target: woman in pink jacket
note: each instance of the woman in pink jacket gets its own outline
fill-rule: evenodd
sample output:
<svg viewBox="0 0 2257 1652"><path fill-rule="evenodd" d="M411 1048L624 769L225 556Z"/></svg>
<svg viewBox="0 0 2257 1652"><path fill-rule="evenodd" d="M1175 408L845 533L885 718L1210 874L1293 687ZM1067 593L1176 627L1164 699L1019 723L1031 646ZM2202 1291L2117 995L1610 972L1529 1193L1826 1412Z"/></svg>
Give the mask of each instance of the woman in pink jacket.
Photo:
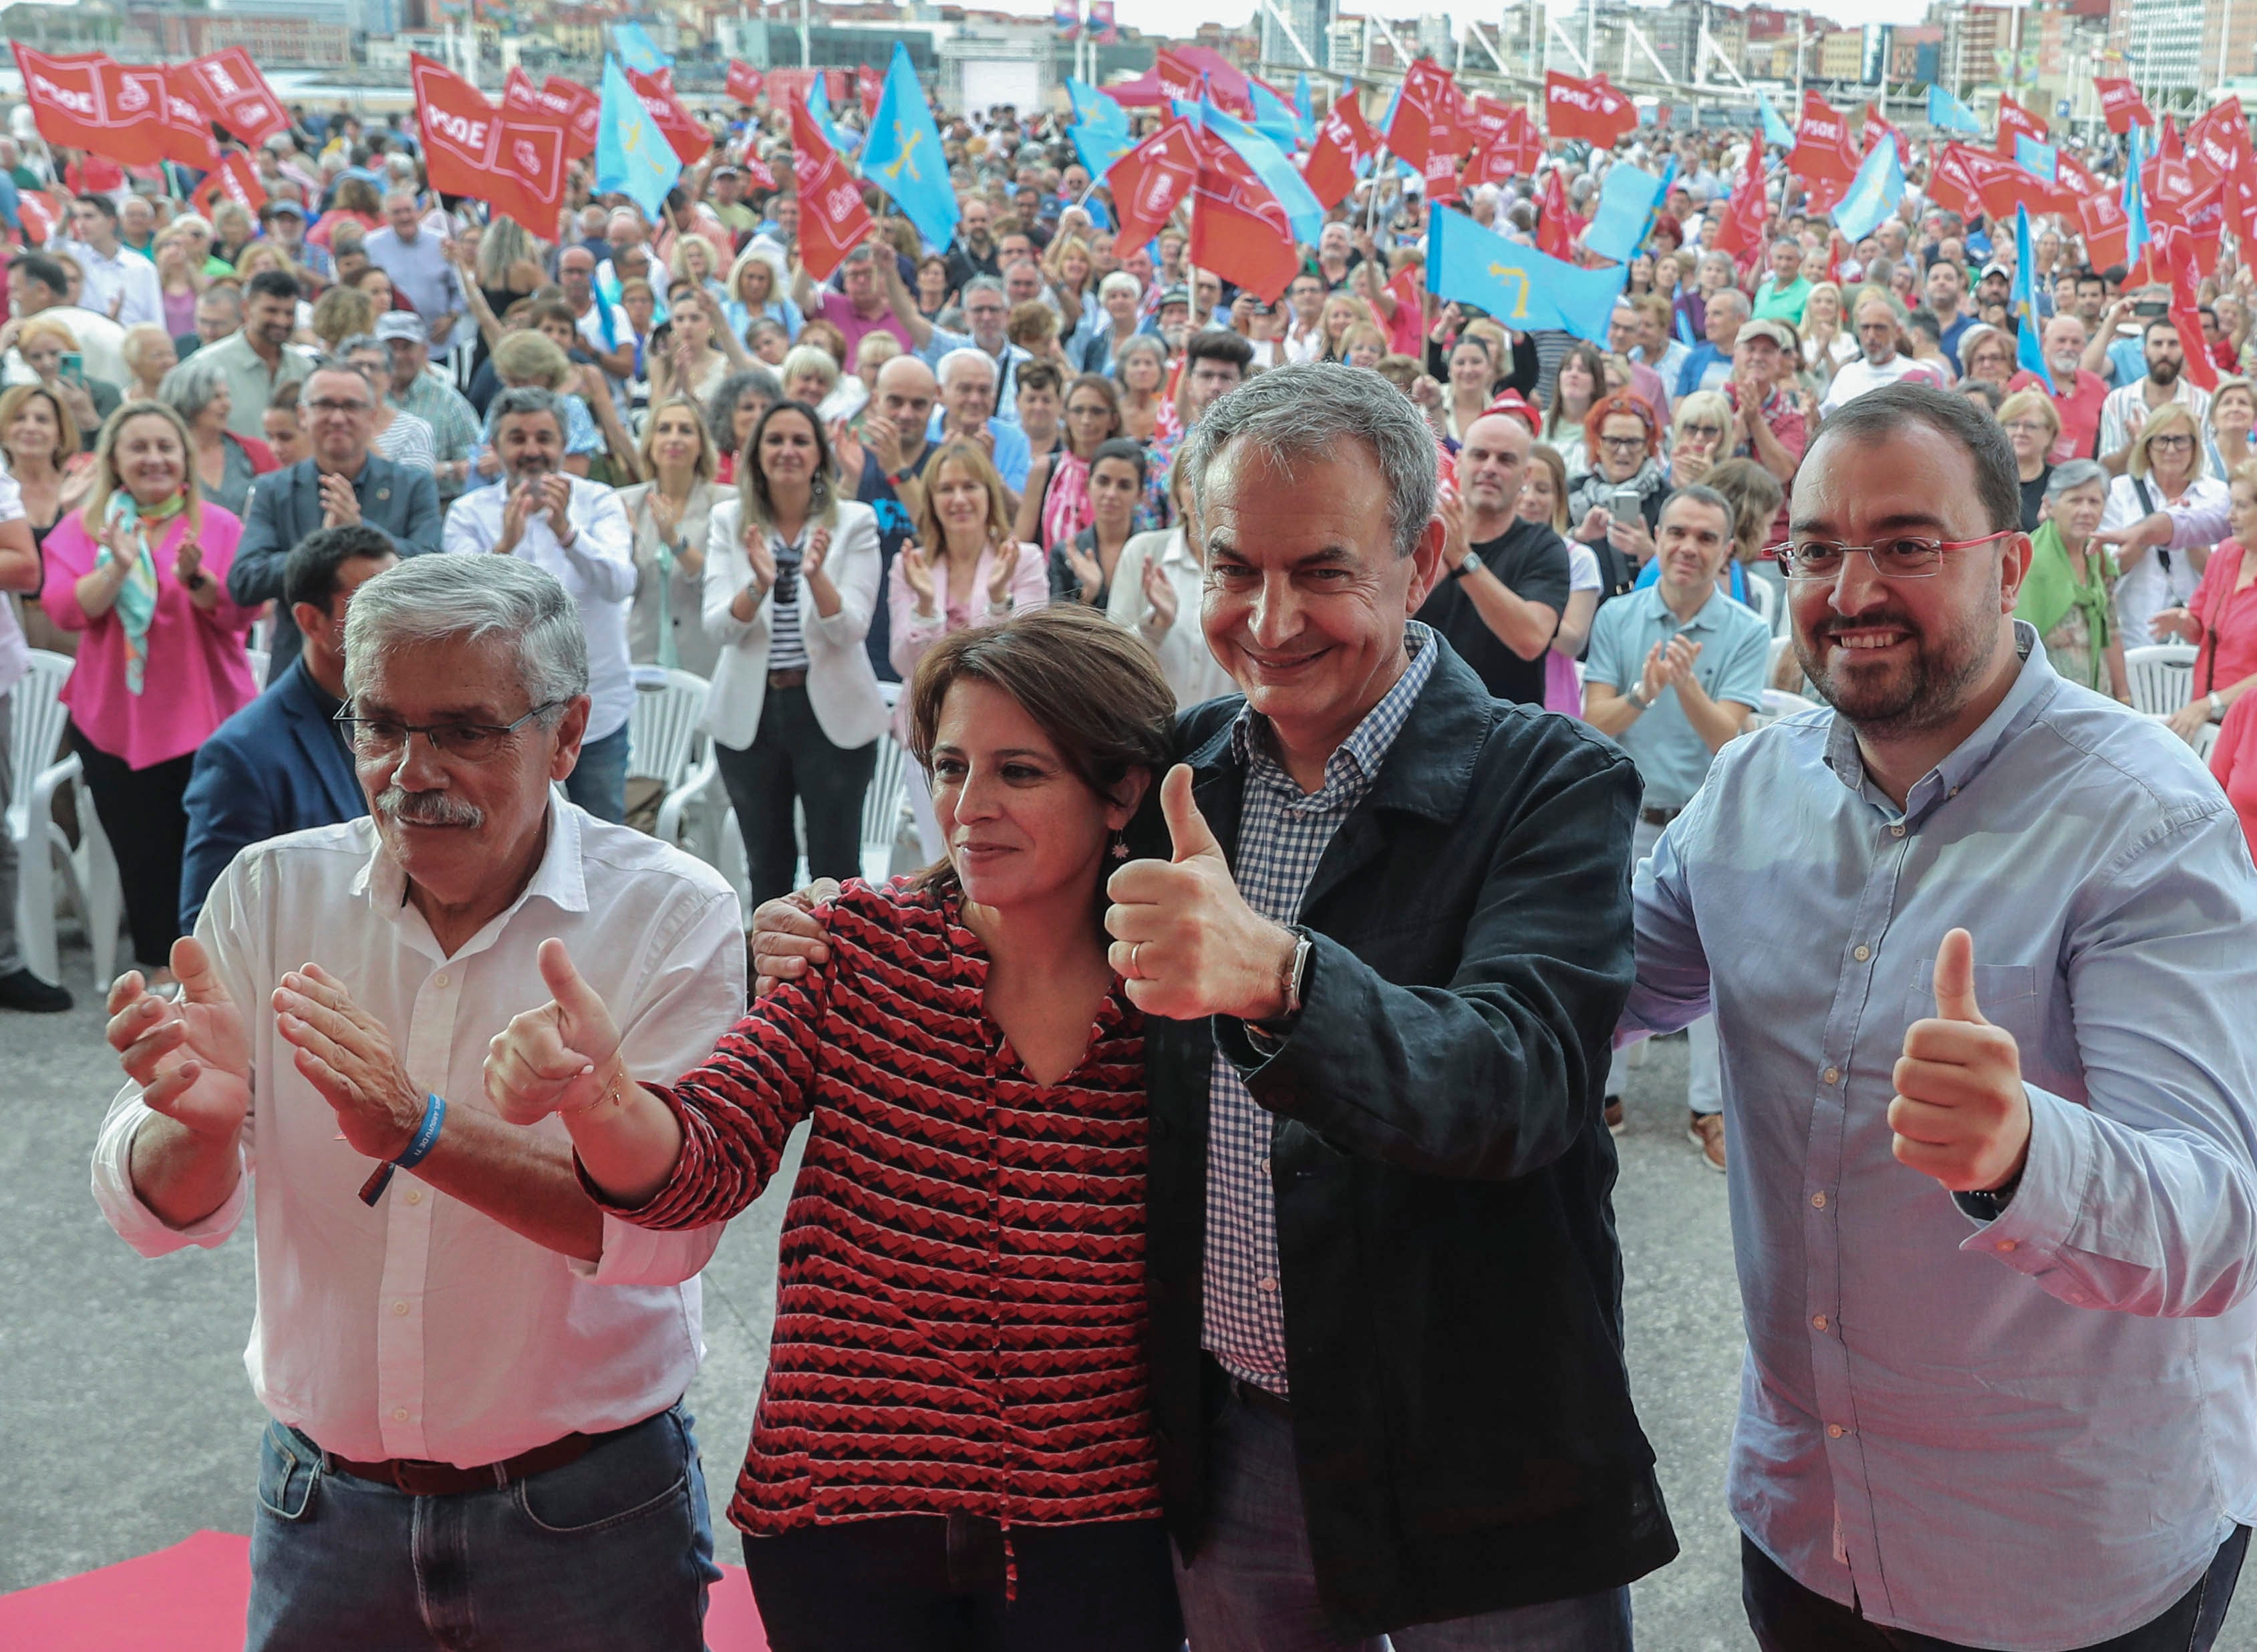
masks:
<svg viewBox="0 0 2257 1652"><path fill-rule="evenodd" d="M1015 539L1008 491L984 448L960 438L945 441L925 466L915 541L903 546L888 572L889 660L904 684L912 681L923 654L945 636L1046 604L1049 594L1047 556L1038 546ZM905 785L927 862L938 862L945 849L922 773L913 765L905 769ZM906 743L908 707L905 695L895 716L895 736Z"/></svg>
<svg viewBox="0 0 2257 1652"><path fill-rule="evenodd" d="M236 515L199 499L190 469L190 436L179 414L163 403L141 399L119 407L104 424L96 444L94 481L84 505L59 521L46 540L42 609L59 628L84 634L62 697L70 712L68 733L118 865L136 963L159 984L171 981L166 960L180 929L180 881L187 826L183 799L197 746L257 693L244 646L255 611L237 607L226 597L226 578L243 526Z"/></svg>

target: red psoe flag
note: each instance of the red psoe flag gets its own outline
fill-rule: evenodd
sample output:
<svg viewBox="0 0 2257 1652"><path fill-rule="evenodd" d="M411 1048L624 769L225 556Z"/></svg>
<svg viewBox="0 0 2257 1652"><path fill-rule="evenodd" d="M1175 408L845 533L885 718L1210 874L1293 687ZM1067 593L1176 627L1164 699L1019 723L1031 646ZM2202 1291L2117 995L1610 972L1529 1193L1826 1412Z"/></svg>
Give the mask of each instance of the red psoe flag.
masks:
<svg viewBox="0 0 2257 1652"><path fill-rule="evenodd" d="M1202 132L1193 136L1199 156L1188 255L1191 262L1273 304L1301 268L1288 215L1276 195L1227 145Z"/></svg>
<svg viewBox="0 0 2257 1652"><path fill-rule="evenodd" d="M165 124L161 139L165 158L202 172L216 167L220 154L212 138L210 121L184 66L168 66L163 69Z"/></svg>
<svg viewBox="0 0 2257 1652"><path fill-rule="evenodd" d="M855 66L855 80L858 95L866 123L874 119L884 86L884 77L874 66L865 63Z"/></svg>
<svg viewBox="0 0 2257 1652"><path fill-rule="evenodd" d="M2081 199L2105 187L2070 152L2063 149L2056 155L2056 180L2060 187L2073 196Z"/></svg>
<svg viewBox="0 0 2257 1652"><path fill-rule="evenodd" d="M597 89L557 75L549 75L541 87L542 101L550 112L559 116L565 123L568 160L579 159L594 152L601 112L601 95Z"/></svg>
<svg viewBox="0 0 2257 1652"><path fill-rule="evenodd" d="M739 104L750 106L761 96L764 82L763 76L759 69L740 60L731 59L728 65L725 88L727 95Z"/></svg>
<svg viewBox="0 0 2257 1652"><path fill-rule="evenodd" d="M2126 265L2129 256L2129 221L2115 192L2105 190L2081 198L2077 207L2089 267L2103 272Z"/></svg>
<svg viewBox="0 0 2257 1652"><path fill-rule="evenodd" d="M1587 222L1574 214L1569 205L1560 170L1556 166L1546 173L1541 187L1537 238L1538 249L1547 256L1572 265L1574 261L1574 244Z"/></svg>
<svg viewBox="0 0 2257 1652"><path fill-rule="evenodd" d="M1847 118L1813 91L1807 91L1796 128L1796 143L1787 157L1788 170L1811 187L1814 211L1831 209L1816 205L1820 185L1836 186L1832 199L1837 201L1857 173L1860 159L1850 142Z"/></svg>
<svg viewBox="0 0 2257 1652"><path fill-rule="evenodd" d="M1123 249L1143 245L1152 239L1195 184L1200 163L1193 130L1188 120L1176 116L1133 149L1118 158L1106 173L1116 215L1115 245Z"/></svg>
<svg viewBox="0 0 2257 1652"><path fill-rule="evenodd" d="M248 51L241 46L232 46L195 60L184 66L209 115L219 124L248 144L257 145L288 130L289 124L280 102L269 87Z"/></svg>
<svg viewBox="0 0 2257 1652"><path fill-rule="evenodd" d="M192 194L191 204L208 218L222 201L232 201L254 217L268 195L248 158L240 151L230 151Z"/></svg>
<svg viewBox="0 0 2257 1652"><path fill-rule="evenodd" d="M1422 173L1422 180L1429 201L1446 202L1459 200L1461 195L1457 157L1447 150L1438 147L1430 149Z"/></svg>
<svg viewBox="0 0 2257 1652"><path fill-rule="evenodd" d="M670 69L663 69L654 75L649 75L627 68L625 74L683 166L694 165L709 152L712 145L710 132L687 109L673 89Z"/></svg>
<svg viewBox="0 0 2257 1652"><path fill-rule="evenodd" d="M15 43L13 50L38 131L51 145L88 151L125 165L147 165L157 157L148 137L153 109L146 101L131 111L112 108L110 95L118 88L114 74L106 79L104 70L116 71L119 67L102 53L52 57Z"/></svg>
<svg viewBox="0 0 2257 1652"><path fill-rule="evenodd" d="M1963 219L1974 217L1985 208L1963 157L1966 152L1959 145L1944 145L1933 150L1927 192L1932 203Z"/></svg>
<svg viewBox="0 0 2257 1652"><path fill-rule="evenodd" d="M813 280L826 280L853 247L872 231L873 224L856 180L818 130L803 99L794 99L790 112L796 193L801 208L799 237L802 261Z"/></svg>
<svg viewBox="0 0 2257 1652"><path fill-rule="evenodd" d="M1157 54L1155 71L1164 93L1171 101L1196 102L1199 96L1202 76L1199 68L1170 50L1162 47Z"/></svg>
<svg viewBox="0 0 2257 1652"><path fill-rule="evenodd" d="M476 88L434 60L411 53L411 78L416 97L428 175L435 191L483 200L542 240L555 238L562 196L568 136L564 119L544 110L523 109L524 93L505 88L505 109L497 111Z"/></svg>
<svg viewBox="0 0 2257 1652"><path fill-rule="evenodd" d="M1543 153L1543 139L1525 108L1511 107L1503 129L1496 134L1474 160L1465 180L1470 183L1501 183L1513 176L1532 174Z"/></svg>
<svg viewBox="0 0 2257 1652"><path fill-rule="evenodd" d="M2017 157L2016 139L2023 135L2041 145L2047 141L2047 124L2037 115L2019 103L2011 96L2002 93L1999 105L1996 138L1996 153L2011 160Z"/></svg>
<svg viewBox="0 0 2257 1652"><path fill-rule="evenodd" d="M1723 223L1717 229L1714 246L1732 257L1737 266L1751 264L1763 247L1769 208L1762 159L1763 145L1751 139L1741 179L1732 191Z"/></svg>
<svg viewBox="0 0 2257 1652"><path fill-rule="evenodd" d="M1459 139L1462 121L1460 94L1449 73L1428 59L1414 61L1405 74L1387 139L1388 149L1424 171L1432 153L1458 154L1463 151Z"/></svg>
<svg viewBox="0 0 2257 1652"><path fill-rule="evenodd" d="M1356 162L1378 146L1361 113L1355 91L1351 87L1333 102L1317 131L1314 143L1302 160L1302 176L1320 205L1328 209L1352 194L1356 179ZM1359 148L1359 133L1370 142L1370 149Z"/></svg>
<svg viewBox="0 0 2257 1652"><path fill-rule="evenodd" d="M1608 149L1637 127L1637 113L1631 101L1602 79L1581 80L1552 70L1546 74L1546 124L1548 136L1554 140L1581 139Z"/></svg>
<svg viewBox="0 0 2257 1652"><path fill-rule="evenodd" d="M2155 120L2133 81L2127 78L2093 77L2092 82L2100 97L2102 114L2110 131L2120 136L2134 123L2154 128Z"/></svg>

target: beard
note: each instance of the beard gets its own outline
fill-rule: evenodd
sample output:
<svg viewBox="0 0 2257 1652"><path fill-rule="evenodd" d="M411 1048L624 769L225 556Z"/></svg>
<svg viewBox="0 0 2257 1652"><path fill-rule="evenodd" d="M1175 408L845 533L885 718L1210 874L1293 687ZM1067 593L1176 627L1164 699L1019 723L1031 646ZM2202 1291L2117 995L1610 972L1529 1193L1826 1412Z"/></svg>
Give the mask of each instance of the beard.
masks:
<svg viewBox="0 0 2257 1652"><path fill-rule="evenodd" d="M2183 370L2183 364L2166 361L2150 363L2147 371L2150 380L2160 385L2168 386L2176 384Z"/></svg>
<svg viewBox="0 0 2257 1652"><path fill-rule="evenodd" d="M1949 724L1991 668L1995 646L1999 589L1994 579L1987 611L1971 610L1941 633L1928 632L1895 604L1854 617L1830 616L1808 640L1799 626L1794 633L1796 657L1814 691L1862 733L1889 739L1928 731ZM1908 658L1890 669L1842 667L1857 658L1850 649L1825 646L1835 632L1880 625L1899 626L1909 634Z"/></svg>

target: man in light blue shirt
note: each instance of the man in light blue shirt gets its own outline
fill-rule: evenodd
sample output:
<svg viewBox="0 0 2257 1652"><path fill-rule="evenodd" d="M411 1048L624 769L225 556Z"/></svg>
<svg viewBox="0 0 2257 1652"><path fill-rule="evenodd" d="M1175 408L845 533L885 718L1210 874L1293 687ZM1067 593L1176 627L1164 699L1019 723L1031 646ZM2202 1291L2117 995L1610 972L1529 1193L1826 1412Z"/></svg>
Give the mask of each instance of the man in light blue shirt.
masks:
<svg viewBox="0 0 2257 1652"><path fill-rule="evenodd" d="M1797 477L1787 567L1796 651L1828 704L1732 744L1635 877L1638 975L1624 1026L1634 1036L1716 1016L1733 1144L1730 1190L1749 1346L1729 1481L1751 1622L1765 1649L1900 1648L1907 1631L1927 1646L2210 1648L2225 1612L2257 1506L2257 1020L2246 1010L2257 935L2257 873L2226 798L2169 730L2062 680L2012 607L2029 564L2013 454L1994 420L1963 399L1909 384L1873 390L1831 417Z"/></svg>
<svg viewBox="0 0 2257 1652"><path fill-rule="evenodd" d="M1003 481L1015 497L1024 489L1030 462L1030 449L1023 431L995 416L995 364L987 354L975 347L951 351L940 358L937 375L941 388L941 402L930 416L927 439L937 443L959 436L987 448Z"/></svg>
<svg viewBox="0 0 2257 1652"><path fill-rule="evenodd" d="M1732 506L1721 494L1698 484L1676 491L1664 505L1657 529L1656 582L1601 606L1592 628L1584 681L1585 720L1617 741L1638 766L1645 788L1633 839L1632 865L1642 860L1702 785L1716 754L1744 731L1762 702L1771 635L1765 621L1717 587L1734 547ZM1711 1168L1725 1169L1721 1072L1714 1019L1704 1015L1689 1024L1688 1133ZM1624 1051L1617 1050L1606 1089L1607 1123L1617 1127L1628 1069Z"/></svg>

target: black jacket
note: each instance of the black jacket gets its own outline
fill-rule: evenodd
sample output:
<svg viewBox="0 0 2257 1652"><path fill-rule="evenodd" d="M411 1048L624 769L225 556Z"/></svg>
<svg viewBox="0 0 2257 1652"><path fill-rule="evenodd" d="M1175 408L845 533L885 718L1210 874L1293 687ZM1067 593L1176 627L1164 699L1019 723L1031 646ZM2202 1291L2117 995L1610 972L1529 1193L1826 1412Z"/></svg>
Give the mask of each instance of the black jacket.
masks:
<svg viewBox="0 0 2257 1652"><path fill-rule="evenodd" d="M228 594L237 604L249 607L272 598L276 605L268 683L276 682L298 655L301 644L295 621L282 597L285 567L289 551L324 522L316 461L309 458L257 479L247 511L244 527L228 575ZM399 465L371 451L353 484L365 525L382 530L401 558L440 550L442 521L434 473Z"/></svg>
<svg viewBox="0 0 2257 1652"><path fill-rule="evenodd" d="M1668 1562L1677 1547L1631 1402L1622 1349L1620 1254L1610 1204L1617 1161L1601 1114L1611 1034L1633 979L1630 847L1641 783L1621 752L1572 720L1492 700L1468 666L1440 642L1442 653L1372 787L1327 848L1301 907L1316 943L1303 1012L1276 1055L1262 1059L1238 1022L1149 1021L1150 1366L1166 1508L1176 1541L1195 1559L1207 1523L1214 1378L1199 1349L1210 1064L1218 1037L1273 1120L1270 1153L1297 1455L1318 1589L1342 1633L1356 1636L1618 1586ZM1200 809L1235 861L1245 779L1228 732L1242 702L1234 697L1191 710L1178 723Z"/></svg>

